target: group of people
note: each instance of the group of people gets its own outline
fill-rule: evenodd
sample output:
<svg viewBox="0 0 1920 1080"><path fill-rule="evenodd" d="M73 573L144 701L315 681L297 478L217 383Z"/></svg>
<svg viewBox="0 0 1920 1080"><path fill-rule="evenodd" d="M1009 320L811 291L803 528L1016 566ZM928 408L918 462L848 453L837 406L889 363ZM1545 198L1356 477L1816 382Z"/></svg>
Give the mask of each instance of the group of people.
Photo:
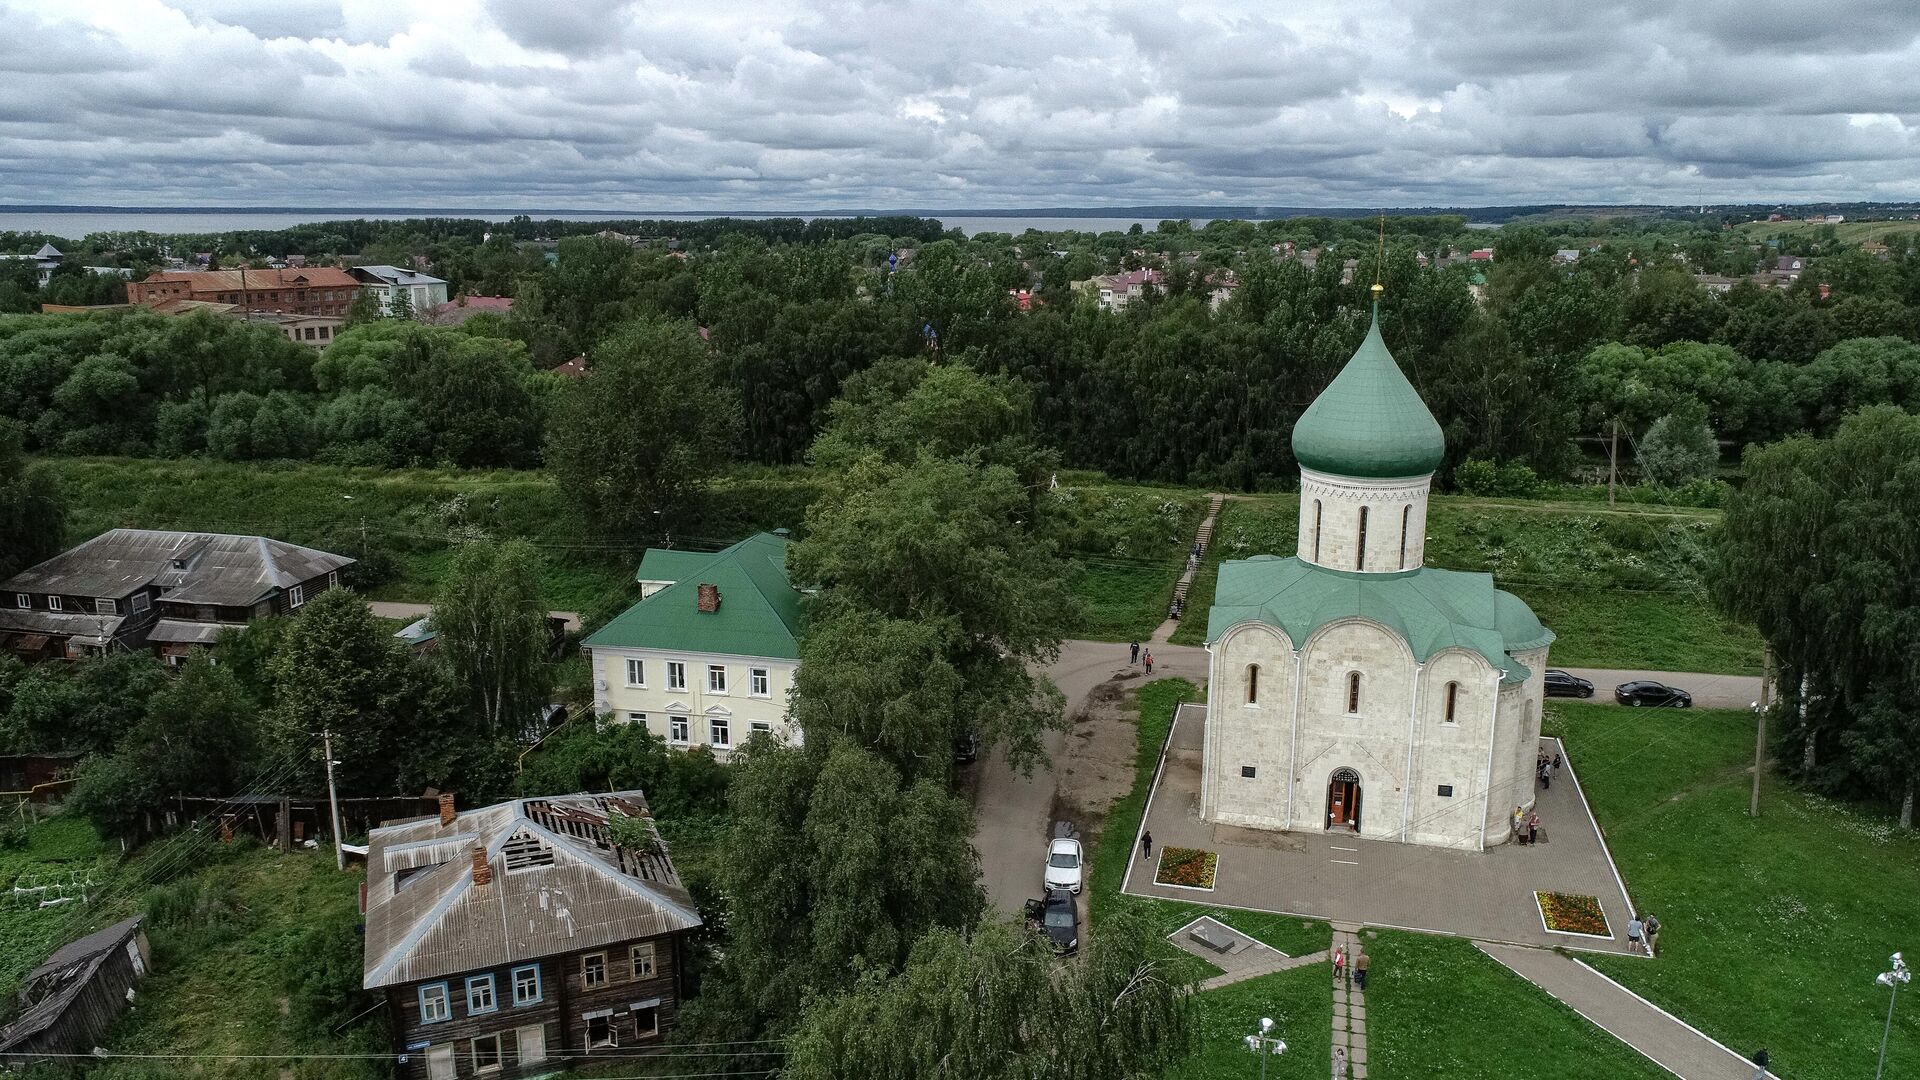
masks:
<svg viewBox="0 0 1920 1080"><path fill-rule="evenodd" d="M1139 642L1135 641L1130 644L1130 664L1139 665L1144 661L1145 672L1150 675L1153 669L1153 658L1150 647L1143 651Z"/></svg>
<svg viewBox="0 0 1920 1080"><path fill-rule="evenodd" d="M1541 827L1541 819L1536 811L1529 811L1521 806L1515 806L1511 820L1514 839L1520 844L1530 845L1535 843L1544 836Z"/></svg>
<svg viewBox="0 0 1920 1080"><path fill-rule="evenodd" d="M1371 961L1371 956L1356 944L1356 953L1350 960L1343 946L1337 946L1332 952L1332 961L1336 985L1344 980L1349 987L1365 992ZM1348 1066L1344 1047L1335 1046L1333 1050L1332 1068L1334 1080L1348 1080Z"/></svg>
<svg viewBox="0 0 1920 1080"><path fill-rule="evenodd" d="M1536 765L1536 775L1543 789L1550 788L1553 773L1563 767L1563 758L1557 751L1550 758L1543 748L1538 755Z"/></svg>
<svg viewBox="0 0 1920 1080"><path fill-rule="evenodd" d="M1628 924L1627 931L1629 946L1637 950L1644 950L1648 956L1653 956L1657 936L1660 930L1660 921L1651 913L1635 914Z"/></svg>

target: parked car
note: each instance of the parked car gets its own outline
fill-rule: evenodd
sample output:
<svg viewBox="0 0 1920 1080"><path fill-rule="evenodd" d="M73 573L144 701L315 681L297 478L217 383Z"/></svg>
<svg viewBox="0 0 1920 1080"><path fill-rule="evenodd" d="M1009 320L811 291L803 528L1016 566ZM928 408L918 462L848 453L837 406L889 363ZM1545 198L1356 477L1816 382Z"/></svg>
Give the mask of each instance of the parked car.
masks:
<svg viewBox="0 0 1920 1080"><path fill-rule="evenodd" d="M1064 890L1075 895L1080 892L1082 884L1082 852L1080 842L1070 838L1057 838L1049 842L1044 881L1045 888L1049 890Z"/></svg>
<svg viewBox="0 0 1920 1080"><path fill-rule="evenodd" d="M1058 954L1069 954L1077 950L1077 908L1073 895L1063 890L1050 890L1043 899L1029 899L1026 904L1026 914L1029 927L1044 932Z"/></svg>
<svg viewBox="0 0 1920 1080"><path fill-rule="evenodd" d="M1573 675L1565 670L1554 668L1547 668L1544 674L1544 692L1547 697L1561 697L1591 698L1595 691L1594 684L1590 681Z"/></svg>
<svg viewBox="0 0 1920 1080"><path fill-rule="evenodd" d="M1692 705L1691 695L1686 691L1651 680L1626 682L1617 686L1614 693L1617 703L1637 707L1646 706L1688 708Z"/></svg>
<svg viewBox="0 0 1920 1080"><path fill-rule="evenodd" d="M978 759L979 749L979 739L976 733L969 731L955 738L953 744L955 765L966 765L974 763Z"/></svg>

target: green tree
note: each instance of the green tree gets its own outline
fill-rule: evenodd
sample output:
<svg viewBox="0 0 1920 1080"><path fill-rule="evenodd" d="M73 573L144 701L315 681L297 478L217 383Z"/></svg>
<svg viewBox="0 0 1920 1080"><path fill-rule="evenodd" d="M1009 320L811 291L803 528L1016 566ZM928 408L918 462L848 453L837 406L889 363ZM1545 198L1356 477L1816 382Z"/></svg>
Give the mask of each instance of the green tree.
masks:
<svg viewBox="0 0 1920 1080"><path fill-rule="evenodd" d="M285 633L268 667L273 684L272 735L276 751L304 762L300 782L312 786L325 782L320 760L320 732L331 730L342 788L351 792L384 793L392 790L405 744L414 736L402 725L408 714L408 695L413 686L406 647L370 611L365 600L347 588L327 590L305 604Z"/></svg>
<svg viewBox="0 0 1920 1080"><path fill-rule="evenodd" d="M1690 400L1653 423L1637 446L1638 463L1649 481L1660 487L1679 487L1693 481L1710 478L1718 461L1718 448L1713 431L1707 424L1704 406Z"/></svg>
<svg viewBox="0 0 1920 1080"><path fill-rule="evenodd" d="M412 306L410 291L404 288L391 289L385 304L384 316L388 318L405 322L413 322L416 316Z"/></svg>
<svg viewBox="0 0 1920 1080"><path fill-rule="evenodd" d="M1797 752L1782 755L1783 767L1825 791L1876 794L1900 806L1902 824L1911 827L1916 786L1920 786L1920 714L1910 706L1920 693L1920 669L1913 664L1913 643L1920 634L1920 579L1910 571L1920 535L1920 416L1878 405L1845 420L1831 439L1797 437L1746 452L1746 482L1729 498L1711 583L1715 598L1729 616L1754 624L1775 654L1781 692L1774 731Z"/></svg>
<svg viewBox="0 0 1920 1080"><path fill-rule="evenodd" d="M490 736L517 736L531 727L545 705L552 685L548 607L542 584L538 554L525 541L483 541L465 544L457 551L434 604L432 623L438 634L435 655L446 664L455 684L469 691L483 727Z"/></svg>
<svg viewBox="0 0 1920 1080"><path fill-rule="evenodd" d="M25 437L20 425L0 418L0 580L9 577L20 570L58 554L65 542L66 501L55 474L44 466L27 463L23 449Z"/></svg>
<svg viewBox="0 0 1920 1080"><path fill-rule="evenodd" d="M546 464L570 502L603 532L623 537L653 536L694 514L707 484L730 459L739 418L739 402L725 385L718 365L689 323L653 320L622 327L594 350L588 374L563 390L549 424Z"/></svg>
<svg viewBox="0 0 1920 1080"><path fill-rule="evenodd" d="M868 976L848 994L815 1001L792 1038L783 1074L796 1080L924 1080L1027 1080L1033 1076L1077 1080L1156 1076L1187 1055L1198 1033L1190 989L1150 924L1138 914L1122 913L1104 921L1081 961L1060 969L1044 939L1002 923L986 924L971 934L941 929L919 940L903 972L890 977Z"/></svg>

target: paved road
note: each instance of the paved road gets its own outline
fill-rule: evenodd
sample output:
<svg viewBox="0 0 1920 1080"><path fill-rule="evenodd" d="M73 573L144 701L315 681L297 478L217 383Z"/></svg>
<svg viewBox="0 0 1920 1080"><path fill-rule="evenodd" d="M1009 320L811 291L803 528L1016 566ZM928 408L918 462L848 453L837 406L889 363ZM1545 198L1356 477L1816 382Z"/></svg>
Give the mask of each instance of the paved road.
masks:
<svg viewBox="0 0 1920 1080"><path fill-rule="evenodd" d="M1759 699L1762 679L1757 676L1605 669L1565 668L1570 673L1593 682L1595 689L1594 701L1612 703L1611 689L1621 683L1637 680L1653 680L1688 691L1692 695L1695 706L1705 708L1746 708Z"/></svg>
<svg viewBox="0 0 1920 1080"><path fill-rule="evenodd" d="M431 614L433 609L431 604L373 601L369 601L368 606L374 615L382 618L414 620ZM578 630L581 624L581 617L577 612L553 611L549 615L566 620L568 632Z"/></svg>
<svg viewBox="0 0 1920 1080"><path fill-rule="evenodd" d="M1657 1008L1581 962L1548 950L1475 942L1482 951L1683 1080L1750 1080L1755 1068L1742 1060L1740 1055Z"/></svg>

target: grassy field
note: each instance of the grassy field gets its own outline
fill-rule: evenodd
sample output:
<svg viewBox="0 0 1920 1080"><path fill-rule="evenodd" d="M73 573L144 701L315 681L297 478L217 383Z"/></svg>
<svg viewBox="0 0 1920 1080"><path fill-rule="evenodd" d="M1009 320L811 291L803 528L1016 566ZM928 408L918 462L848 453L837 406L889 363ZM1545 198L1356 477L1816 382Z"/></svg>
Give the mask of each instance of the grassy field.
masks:
<svg viewBox="0 0 1920 1080"><path fill-rule="evenodd" d="M1909 221L1845 221L1833 227L1836 241L1845 244L1858 244L1887 237L1906 236L1920 231L1920 222ZM1788 239L1816 237L1827 226L1803 221L1782 221L1778 222L1747 222L1736 227L1751 239L1783 238Z"/></svg>
<svg viewBox="0 0 1920 1080"><path fill-rule="evenodd" d="M1194 1054L1165 1073L1166 1080L1211 1080L1260 1076L1260 1063L1241 1041L1257 1030L1259 1018L1275 1020L1274 1035L1287 1043L1287 1050L1280 1056L1267 1056L1264 1075L1271 1080L1326 1077L1330 1070L1332 1010L1327 968L1313 965L1291 971L1267 975L1198 995L1197 1045Z"/></svg>
<svg viewBox="0 0 1920 1080"><path fill-rule="evenodd" d="M1670 1074L1462 940L1382 930L1364 942L1372 959L1367 996L1370 1076L1385 1080L1416 1080L1437 1076L1474 1077L1489 1080L1525 1080L1548 1075L1565 1080L1624 1080L1665 1077Z"/></svg>
<svg viewBox="0 0 1920 1080"><path fill-rule="evenodd" d="M1555 663L1573 666L1748 674L1760 671L1760 641L1749 628L1723 620L1703 595L1714 512L1666 508L1611 512L1578 502L1535 502L1435 497L1429 511L1426 563L1434 567L1491 572L1501 586L1524 598L1559 636L1551 655ZM1298 497L1269 496L1228 502L1192 593L1194 600L1172 640L1180 644L1201 644L1217 578L1217 561L1265 553L1291 555L1297 548Z"/></svg>
<svg viewBox="0 0 1920 1080"><path fill-rule="evenodd" d="M1076 563L1071 589L1083 607L1081 624L1072 636L1103 641L1144 640L1164 620L1186 551L1205 512L1206 498L1183 490L1114 486L1064 487L1053 493L1053 531L1055 541Z"/></svg>
<svg viewBox="0 0 1920 1080"><path fill-rule="evenodd" d="M0 1002L12 998L22 978L69 937L76 937L97 927L90 921L77 915L71 903L41 907L42 900L56 900L65 895L91 894L114 876L112 851L86 820L55 816L21 832L7 830L20 846L0 845ZM19 824L9 809L8 825Z"/></svg>
<svg viewBox="0 0 1920 1080"><path fill-rule="evenodd" d="M1920 836L1899 829L1882 813L1814 797L1771 777L1764 782L1761 817L1748 817L1754 720L1743 711L1635 712L1591 705L1558 704L1549 708L1548 730L1566 737L1578 775L1637 906L1658 915L1663 926L1657 962L1596 956L1594 966L1739 1051L1767 1046L1781 1075L1812 1080L1870 1075L1886 1012L1888 992L1872 982L1895 949L1920 950ZM1920 1074L1920 1007L1898 1010L1888 1054L1888 1076Z"/></svg>

